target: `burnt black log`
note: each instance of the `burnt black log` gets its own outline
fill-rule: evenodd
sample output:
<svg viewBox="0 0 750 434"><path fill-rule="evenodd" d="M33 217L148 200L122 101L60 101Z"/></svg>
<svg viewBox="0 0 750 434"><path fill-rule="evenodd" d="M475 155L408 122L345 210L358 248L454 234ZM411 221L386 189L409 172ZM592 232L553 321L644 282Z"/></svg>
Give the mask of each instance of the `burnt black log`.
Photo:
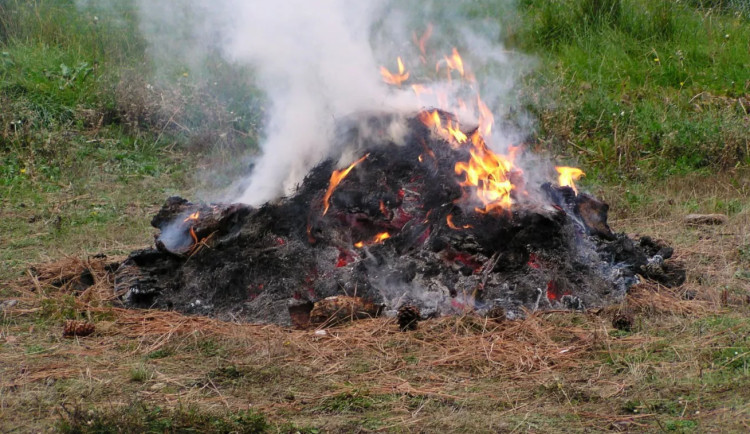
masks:
<svg viewBox="0 0 750 434"><path fill-rule="evenodd" d="M151 225L161 231L155 242L156 248L161 251L180 256L190 255L202 240L215 234L223 235L229 231L246 216L253 211L251 207L241 204L194 204L180 197L170 197L152 220Z"/></svg>

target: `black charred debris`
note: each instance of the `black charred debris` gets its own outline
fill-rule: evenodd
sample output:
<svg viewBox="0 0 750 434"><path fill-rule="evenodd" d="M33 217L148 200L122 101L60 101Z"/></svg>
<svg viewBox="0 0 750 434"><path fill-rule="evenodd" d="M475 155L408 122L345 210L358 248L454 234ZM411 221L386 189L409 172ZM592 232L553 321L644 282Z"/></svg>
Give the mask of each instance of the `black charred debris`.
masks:
<svg viewBox="0 0 750 434"><path fill-rule="evenodd" d="M345 124L340 135L343 144L357 143L360 155L370 154L344 178L330 196L330 208L324 214L324 197L337 161L325 160L310 172L294 194L256 208L240 204L197 204L172 196L150 223L159 230L154 247L133 252L116 271L115 288L125 306L166 309L226 319L308 327L335 319L358 318L383 314L398 316L401 329L412 329L419 319L470 311L495 317L501 311L509 320L539 309L583 309L603 306L621 300L629 287L644 277L671 287L683 283L686 272L670 261L673 251L666 243L646 237L635 239L611 231L607 223L608 205L587 194L576 194L571 187L540 185L533 201L516 196L511 212L481 213L466 205L454 164L469 159L468 149L453 147L414 118L400 120L391 116L373 116L366 121L367 137L360 136L361 123ZM392 122L404 122L406 134L398 145L384 134L374 140L371 131L386 131Z"/></svg>

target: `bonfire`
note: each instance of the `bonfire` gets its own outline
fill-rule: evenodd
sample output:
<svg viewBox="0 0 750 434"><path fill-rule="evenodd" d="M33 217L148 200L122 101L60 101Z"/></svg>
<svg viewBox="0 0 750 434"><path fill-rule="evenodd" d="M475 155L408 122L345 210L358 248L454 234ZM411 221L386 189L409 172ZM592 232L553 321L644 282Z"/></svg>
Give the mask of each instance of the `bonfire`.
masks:
<svg viewBox="0 0 750 434"><path fill-rule="evenodd" d="M470 100L457 99L456 104L401 113L359 113L339 121L333 148L343 150L340 157L326 159L313 168L293 194L258 207L241 204L195 204L178 197L171 197L150 223L159 230L154 247L133 252L116 271L115 290L127 306L168 309L220 318L306 327L380 315L399 316L402 329L413 329L417 321L438 316L470 312L498 319L519 318L534 310L566 309L581 310L621 301L629 287L644 278L675 286L683 282L685 272L668 261L674 251L665 243L646 237L635 239L611 231L607 221L608 205L579 190L575 183L585 172L575 167L557 167L550 181L532 185L517 162L524 149L519 145L498 153L489 145L495 118L478 94ZM424 84L409 83L410 75L400 57L395 72L381 66L380 73L385 83L401 88L409 85L417 96L437 92ZM456 49L436 65L448 75L471 85L474 80ZM462 122L461 113L473 113L474 123Z"/></svg>

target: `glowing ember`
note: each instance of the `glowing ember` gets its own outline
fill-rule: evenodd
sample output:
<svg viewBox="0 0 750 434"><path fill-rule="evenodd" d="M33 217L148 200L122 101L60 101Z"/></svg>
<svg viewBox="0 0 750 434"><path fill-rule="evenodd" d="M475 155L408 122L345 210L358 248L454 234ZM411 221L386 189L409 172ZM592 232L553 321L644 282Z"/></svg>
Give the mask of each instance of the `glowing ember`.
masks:
<svg viewBox="0 0 750 434"><path fill-rule="evenodd" d="M390 214L388 209L383 201L381 200L379 203L379 208L381 212L385 217L389 217Z"/></svg>
<svg viewBox="0 0 750 434"><path fill-rule="evenodd" d="M555 280L550 280L547 285L546 295L549 300L559 300L565 295L570 295L570 291L565 291L560 288L558 284Z"/></svg>
<svg viewBox="0 0 750 434"><path fill-rule="evenodd" d="M364 242L362 241L360 241L356 243L355 242L354 247L359 248L365 247L364 246Z"/></svg>
<svg viewBox="0 0 750 434"><path fill-rule="evenodd" d="M383 79L387 84L395 85L399 86L405 81L409 78L409 72L405 70L402 60L399 56L397 59L398 73L394 74L392 73L386 68L382 66L380 68L380 72Z"/></svg>
<svg viewBox="0 0 750 434"><path fill-rule="evenodd" d="M339 255L337 259L336 266L338 268L344 267L355 260L355 258L353 254L349 252L342 249L339 249Z"/></svg>
<svg viewBox="0 0 750 434"><path fill-rule="evenodd" d="M578 191L575 185L574 181L577 180L586 174L580 169L571 167L555 167L559 175L558 181L560 186L567 186L573 189L577 193Z"/></svg>
<svg viewBox="0 0 750 434"><path fill-rule="evenodd" d="M349 173L355 166L365 160L369 155L368 153L353 163L348 167L346 169L333 171L330 180L329 185L324 197L324 210L323 215L325 215L329 208L329 201L332 194L335 189L339 184Z"/></svg>
<svg viewBox="0 0 750 434"><path fill-rule="evenodd" d="M532 268L536 269L540 269L541 267L539 263L535 254L531 253L527 262L527 265Z"/></svg>

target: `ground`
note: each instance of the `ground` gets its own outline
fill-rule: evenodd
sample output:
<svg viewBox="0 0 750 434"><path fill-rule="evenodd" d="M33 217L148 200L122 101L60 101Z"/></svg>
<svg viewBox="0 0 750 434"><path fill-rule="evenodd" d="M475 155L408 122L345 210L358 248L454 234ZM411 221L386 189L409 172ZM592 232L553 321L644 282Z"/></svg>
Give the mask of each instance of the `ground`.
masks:
<svg viewBox="0 0 750 434"><path fill-rule="evenodd" d="M416 332L402 333L392 319L367 320L320 331L294 331L272 326L225 323L167 312L122 310L109 305L111 277L88 258L98 285L76 296L48 284L52 279L84 265L70 258L41 272L42 280L23 278L12 283L3 293L20 302L3 313L0 347L2 426L32 431L52 426L62 430L167 430L197 423L216 428L278 432L423 431L591 431L606 430L743 431L750 425L750 375L748 252L748 208L737 210L726 225L690 227L681 222L692 196L700 210L709 205L700 198L724 201L740 200L746 193L736 176L678 180L695 188L677 190L668 181L630 194L642 194L643 203L630 209L625 199L613 199L612 227L671 240L688 270L688 284L674 290L647 283L634 288L623 303L600 311L537 313L522 321L498 323L471 315L422 322ZM68 318L90 319L98 330L90 337L62 338L62 323ZM611 319L620 312L630 312L635 316L631 331L614 330ZM598 193L604 198L629 197L620 188L608 187ZM97 240L104 252L117 238Z"/></svg>
<svg viewBox="0 0 750 434"><path fill-rule="evenodd" d="M263 112L261 96L220 63L201 75L177 65L157 82L143 56L143 41L132 35L131 21L111 21L121 27L103 31L108 16L101 11L79 13L68 0L43 0L31 6L15 1L0 4L0 243L0 431L127 432L337 432L370 431L422 432L743 431L750 429L750 190L748 116L748 12L741 2L686 1L624 2L613 0L571 2L521 1L504 38L515 48L538 55L538 69L523 80L524 103L538 121L530 148L582 166L588 174L581 187L609 203L612 229L669 240L688 271L687 284L671 290L648 282L634 288L621 304L597 311L536 313L521 321L498 323L469 314L423 322L415 332L401 333L393 320L381 318L315 331L295 331L272 326L226 323L168 312L124 310L112 305L111 277L101 265L153 242L149 219L169 194L197 195L200 189L221 186L242 170L238 153L255 145ZM96 284L88 292L52 285L58 277L89 267ZM687 227L682 218L692 212L727 214L726 225ZM91 320L97 331L86 337L62 337L66 319ZM467 13L483 17L501 16L493 2L472 2ZM630 331L613 328L613 317L622 314L634 316ZM218 92L207 86L218 78L225 85Z"/></svg>

